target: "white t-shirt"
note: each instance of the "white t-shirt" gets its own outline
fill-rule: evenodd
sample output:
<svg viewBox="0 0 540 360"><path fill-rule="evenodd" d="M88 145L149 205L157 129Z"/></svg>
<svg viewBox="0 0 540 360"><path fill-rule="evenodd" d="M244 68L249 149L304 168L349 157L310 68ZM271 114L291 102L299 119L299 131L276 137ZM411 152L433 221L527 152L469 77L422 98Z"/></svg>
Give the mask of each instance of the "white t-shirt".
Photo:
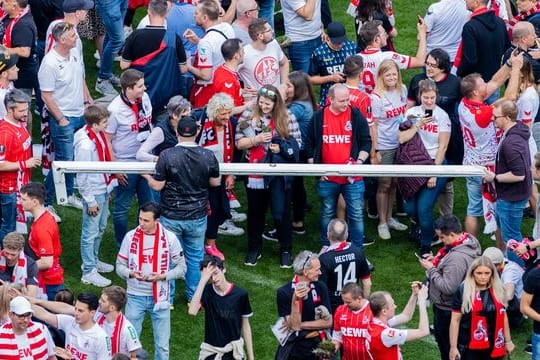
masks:
<svg viewBox="0 0 540 360"><path fill-rule="evenodd" d="M312 20L308 21L295 12L306 5L306 0L282 0L281 5L283 13L285 32L286 36L293 42L311 40L320 36L322 24L321 17L321 0L315 0L314 13Z"/></svg>
<svg viewBox="0 0 540 360"><path fill-rule="evenodd" d="M143 275L149 275L154 271L152 270L153 260L154 252L154 234L150 235L144 234L143 244L142 265L140 270ZM153 296L153 282L141 281L134 278L127 278L127 293L132 295L141 296ZM178 239L175 234L163 227L164 232L169 244L169 248L171 259L176 259L182 256L182 248ZM130 230L125 236L119 251L118 256L127 259L130 257L130 248L135 230ZM130 268L129 264L129 260L128 261L128 268Z"/></svg>
<svg viewBox="0 0 540 360"><path fill-rule="evenodd" d="M124 103L120 96L117 96L109 105L107 109L110 113L108 124L105 132L113 135L112 142L112 150L115 156L115 161L135 161L137 152L141 146L141 142L137 138L139 133L136 124L136 116L132 109ZM152 106L148 95L144 92L142 99L142 106L146 114L152 114Z"/></svg>
<svg viewBox="0 0 540 360"><path fill-rule="evenodd" d="M45 53L48 53L53 47L56 43L52 35L52 29L59 23L65 20L59 19L51 22L48 27L46 32ZM73 56L82 59L80 63L83 68L83 73L84 71L83 44L77 31L76 26L74 29L77 37L76 46L70 50Z"/></svg>
<svg viewBox="0 0 540 360"><path fill-rule="evenodd" d="M280 67L279 63L284 59L284 53L276 40L271 41L262 52L254 48L251 44L244 46L244 59L243 63L238 70L238 75L244 83L244 87L247 88L259 89L263 86L268 84L279 88L280 83Z"/></svg>
<svg viewBox="0 0 540 360"><path fill-rule="evenodd" d="M212 68L214 72L217 67L223 63L224 59L221 52L221 45L228 39L235 38L235 33L232 27L229 23L221 22L223 23L218 24L207 29L205 35L200 40L197 47L196 67L200 69L205 68ZM209 84L213 81L203 81L199 79L196 83L201 84ZM221 33L225 35L224 37Z"/></svg>
<svg viewBox="0 0 540 360"><path fill-rule="evenodd" d="M387 91L381 94L375 92L371 94L372 108L372 112L375 123L377 127L377 143L376 150L390 150L399 148L398 134L399 132L399 126L403 121L403 117L405 113L407 104L407 88L403 84L401 91L397 90L392 92Z"/></svg>
<svg viewBox="0 0 540 360"><path fill-rule="evenodd" d="M431 158L434 159L439 148L439 135L442 133L451 133L451 123L447 113L439 107L437 105L433 111L433 120L420 128L418 132L423 143ZM409 109L406 113L405 118L412 114L420 118L425 112L422 106L416 106ZM419 118L416 118L413 123L417 122Z"/></svg>
<svg viewBox="0 0 540 360"><path fill-rule="evenodd" d="M124 321L122 329L120 331L120 348L118 352L128 354L131 352L142 348L139 338L135 329L129 320L124 316ZM112 340L112 335L114 330L115 322L110 323L105 319L101 327ZM94 318L95 323L103 316L106 316L102 312L97 311Z"/></svg>
<svg viewBox="0 0 540 360"><path fill-rule="evenodd" d="M483 127L479 125L483 118L491 117L491 108L486 105L468 101L465 97L460 103L458 107L458 114L462 130L464 142L464 154L463 165L493 165L495 161L495 157L497 152L497 143L496 130L492 121L487 121L487 126Z"/></svg>
<svg viewBox="0 0 540 360"><path fill-rule="evenodd" d="M82 64L82 58L70 51L69 60L59 55L53 47L44 57L38 72L38 79L41 90L53 92L53 98L63 115L76 117L84 115L84 73Z"/></svg>
<svg viewBox="0 0 540 360"><path fill-rule="evenodd" d="M466 8L465 0L442 0L429 6L426 15L424 19L427 27L427 53L436 48L440 48L449 53L451 63L453 62L457 52L461 38L463 26L469 19L470 13Z"/></svg>
<svg viewBox="0 0 540 360"><path fill-rule="evenodd" d="M81 360L107 360L111 358L111 343L109 338L103 329L96 324L84 332L75 321L74 317L67 315L57 314L58 329L63 330L66 335L66 349L70 351L72 355L72 359Z"/></svg>
<svg viewBox="0 0 540 360"><path fill-rule="evenodd" d="M512 283L514 286L514 295L517 299L521 299L522 294L523 290L523 282L522 278L524 271L518 264L512 261L505 259L505 264L501 276L501 280L503 284Z"/></svg>
<svg viewBox="0 0 540 360"><path fill-rule="evenodd" d="M534 120L537 114L539 107L539 96L534 85L531 85L521 93L518 99L516 104L518 110L517 121L521 121L528 125L535 121Z"/></svg>
<svg viewBox="0 0 540 360"><path fill-rule="evenodd" d="M18 335L14 334L17 346L19 352L20 360L34 360L34 355L33 357L32 351L30 347L30 343L28 339L27 334L22 335ZM55 351L54 349L55 345L52 339L49 331L45 325L41 324L35 323L36 325L40 326L46 341L47 349L48 356L50 357L55 355Z"/></svg>
<svg viewBox="0 0 540 360"><path fill-rule="evenodd" d="M391 51L382 51L379 49L374 49L371 48L361 51L358 55L362 56L364 68L362 77L362 81L360 85L361 90L369 94L373 92L376 85L377 76L379 67L382 61L388 59L394 60L400 69L406 69L410 67L411 57L406 55L402 55Z"/></svg>

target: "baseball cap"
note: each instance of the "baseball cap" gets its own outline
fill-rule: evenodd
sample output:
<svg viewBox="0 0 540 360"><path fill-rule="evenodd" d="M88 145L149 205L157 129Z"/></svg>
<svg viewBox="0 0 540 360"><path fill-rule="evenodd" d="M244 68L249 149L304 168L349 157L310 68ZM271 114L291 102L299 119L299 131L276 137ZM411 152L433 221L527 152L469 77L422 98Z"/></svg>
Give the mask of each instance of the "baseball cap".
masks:
<svg viewBox="0 0 540 360"><path fill-rule="evenodd" d="M178 123L177 128L177 132L179 136L184 137L190 137L195 136L199 127L199 126L196 121L196 119L192 116L183 116Z"/></svg>
<svg viewBox="0 0 540 360"><path fill-rule="evenodd" d="M338 22L331 22L327 27L327 34L333 44L340 44L347 40L346 31L342 23Z"/></svg>
<svg viewBox="0 0 540 360"><path fill-rule="evenodd" d="M19 58L18 55L14 54L6 54L0 53L0 72L6 71L8 70L17 64Z"/></svg>
<svg viewBox="0 0 540 360"><path fill-rule="evenodd" d="M94 1L90 0L64 0L63 7L63 12L68 13L73 13L77 11L78 10L89 10L94 8Z"/></svg>
<svg viewBox="0 0 540 360"><path fill-rule="evenodd" d="M13 298L10 303L10 311L17 315L21 315L29 313L33 313L30 302L25 298L21 296L16 296L18 297Z"/></svg>
<svg viewBox="0 0 540 360"><path fill-rule="evenodd" d="M495 247L489 247L484 250L483 255L483 256L487 257L496 265L503 263L504 259L504 256L501 250Z"/></svg>

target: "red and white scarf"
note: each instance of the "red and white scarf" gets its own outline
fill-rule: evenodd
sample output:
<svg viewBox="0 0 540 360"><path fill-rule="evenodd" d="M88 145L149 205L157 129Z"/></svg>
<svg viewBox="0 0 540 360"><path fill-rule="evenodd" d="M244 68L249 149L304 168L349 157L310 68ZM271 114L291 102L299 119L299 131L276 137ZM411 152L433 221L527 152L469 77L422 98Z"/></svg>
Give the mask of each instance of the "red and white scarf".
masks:
<svg viewBox="0 0 540 360"><path fill-rule="evenodd" d="M13 29L18 22L21 18L29 13L30 13L30 7L26 6L18 15L9 22L6 28L2 42L4 46L9 47L7 48L12 48L12 33ZM2 19L3 20L6 16L10 16L6 13Z"/></svg>
<svg viewBox="0 0 540 360"><path fill-rule="evenodd" d="M90 126L86 125L85 128L86 133L90 140L95 144L98 157L100 162L107 162L112 161L111 154L104 132L100 130L99 135L95 133ZM104 173L103 175L107 188L107 192L110 194L112 191L118 184L117 180L114 174L108 174Z"/></svg>
<svg viewBox="0 0 540 360"><path fill-rule="evenodd" d="M30 181L31 173L31 169L26 169L26 161L19 161L19 169L17 173L17 188L18 190L16 194L16 231L19 233L24 234L28 233L25 212L23 208L22 201L22 196L19 190Z"/></svg>
<svg viewBox="0 0 540 360"><path fill-rule="evenodd" d="M205 147L214 146L219 144L218 133L215 122L211 120L204 121L204 123L199 142L199 146ZM226 123L223 129L223 137L224 159L224 163L231 163L233 158L233 154L234 148L232 136L232 126L230 118Z"/></svg>
<svg viewBox="0 0 540 360"><path fill-rule="evenodd" d="M440 262L450 251L453 248L464 243L468 238L469 240L469 234L464 232L455 242L449 245L446 245L441 248L434 257L432 262L435 267L437 267Z"/></svg>
<svg viewBox="0 0 540 360"><path fill-rule="evenodd" d="M120 352L120 348L121 332L124 326L125 322L125 317L120 311L114 323L113 331L110 337L112 345L112 355L114 356L115 354ZM97 324L101 327L103 327L103 325L106 320L106 315L102 314L97 320Z"/></svg>
<svg viewBox="0 0 540 360"><path fill-rule="evenodd" d="M163 228L158 221L154 235L154 246L152 260L152 272L162 274L166 273L169 269L170 257L170 251L168 242ZM144 241L144 231L139 227L137 227L132 238L132 245L129 252L128 265L130 271L141 271L144 257L143 251ZM152 289L154 301L154 311L169 308L170 304L169 300L170 286L169 281L156 281L152 283Z"/></svg>
<svg viewBox="0 0 540 360"><path fill-rule="evenodd" d="M21 250L19 256L17 263L14 267L13 272L11 278L11 283L16 284L21 284L25 286L27 285L27 260L23 250ZM0 253L0 271L5 272L7 267L7 260L3 249Z"/></svg>
<svg viewBox="0 0 540 360"><path fill-rule="evenodd" d="M26 333L32 358L35 360L45 360L49 358L47 343L47 340L43 331L43 325L35 323L30 321L27 328ZM17 343L13 330L12 323L8 322L0 328L0 352L2 355L2 360L18 360L21 358L19 351L25 349L19 349ZM27 358L28 354L24 356Z"/></svg>
<svg viewBox="0 0 540 360"><path fill-rule="evenodd" d="M482 191L482 201L483 211L485 223L484 230L484 234L492 234L497 230L497 226L495 218L496 212L496 201L497 199L495 185L482 179L481 193ZM486 165L488 171L495 172L494 165Z"/></svg>
<svg viewBox="0 0 540 360"><path fill-rule="evenodd" d="M262 143L249 149L249 163L259 163L263 161L265 157L267 150L267 143ZM264 179L262 175L249 175L247 187L251 189L265 189ZM275 131L275 127L274 120L263 117L261 120L261 125L268 127L274 137ZM261 133L262 131L257 132Z"/></svg>
<svg viewBox="0 0 540 360"><path fill-rule="evenodd" d="M471 317L471 330L469 348L473 350L485 350L490 348L490 341L488 333L486 317L483 314L484 305L479 292L476 292L472 306ZM499 358L505 355L504 322L505 309L503 304L496 298L492 288L489 289L491 298L496 308L495 337L491 354L491 358Z"/></svg>
<svg viewBox="0 0 540 360"><path fill-rule="evenodd" d="M508 21L507 27L510 39L512 39L512 31L514 26L517 22L524 21L531 16L535 14L540 13L540 3L537 2L532 8L527 11L521 12Z"/></svg>
<svg viewBox="0 0 540 360"><path fill-rule="evenodd" d="M133 112L135 116L135 122L131 126L131 131L140 133L149 132L151 131L151 124L152 118L151 114L147 114L143 105L142 98L138 98L133 102L128 98L126 94L122 91L120 94L121 99ZM145 138L143 141L147 139Z"/></svg>

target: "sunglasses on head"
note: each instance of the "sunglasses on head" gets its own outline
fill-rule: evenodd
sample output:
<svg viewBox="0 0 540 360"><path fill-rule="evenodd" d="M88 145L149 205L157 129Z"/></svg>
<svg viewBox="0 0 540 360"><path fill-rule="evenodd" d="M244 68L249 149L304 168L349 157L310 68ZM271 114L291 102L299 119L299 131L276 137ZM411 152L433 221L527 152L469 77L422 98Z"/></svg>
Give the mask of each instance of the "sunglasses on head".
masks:
<svg viewBox="0 0 540 360"><path fill-rule="evenodd" d="M274 101L277 97L277 93L273 90L263 87L259 90L259 95L265 96L273 99Z"/></svg>

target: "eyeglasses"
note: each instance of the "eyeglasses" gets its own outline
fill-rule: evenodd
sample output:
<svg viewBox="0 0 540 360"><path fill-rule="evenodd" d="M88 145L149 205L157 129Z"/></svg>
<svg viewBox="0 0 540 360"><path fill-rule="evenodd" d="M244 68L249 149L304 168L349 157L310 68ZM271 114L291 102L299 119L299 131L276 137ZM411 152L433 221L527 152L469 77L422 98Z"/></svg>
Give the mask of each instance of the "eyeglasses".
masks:
<svg viewBox="0 0 540 360"><path fill-rule="evenodd" d="M259 95L265 96L271 98L272 100L276 100L277 96L277 93L274 91L265 87L263 87L258 91Z"/></svg>
<svg viewBox="0 0 540 360"><path fill-rule="evenodd" d="M492 115L492 120L494 120L494 121L498 119L499 118L503 118L507 116L502 115L498 116L494 115Z"/></svg>
<svg viewBox="0 0 540 360"><path fill-rule="evenodd" d="M13 314L19 318L28 318L32 316L32 313L30 312L22 314L19 314L21 315L15 313Z"/></svg>
<svg viewBox="0 0 540 360"><path fill-rule="evenodd" d="M250 9L244 12L246 13L246 14L250 12L259 11L260 9L259 7L255 7L257 8Z"/></svg>
<svg viewBox="0 0 540 360"><path fill-rule="evenodd" d="M426 69L427 68L438 68L438 64L436 63L431 63L425 62Z"/></svg>
<svg viewBox="0 0 540 360"><path fill-rule="evenodd" d="M305 269L306 266L311 259L313 255L314 254L310 252L303 264L302 269L302 270Z"/></svg>

